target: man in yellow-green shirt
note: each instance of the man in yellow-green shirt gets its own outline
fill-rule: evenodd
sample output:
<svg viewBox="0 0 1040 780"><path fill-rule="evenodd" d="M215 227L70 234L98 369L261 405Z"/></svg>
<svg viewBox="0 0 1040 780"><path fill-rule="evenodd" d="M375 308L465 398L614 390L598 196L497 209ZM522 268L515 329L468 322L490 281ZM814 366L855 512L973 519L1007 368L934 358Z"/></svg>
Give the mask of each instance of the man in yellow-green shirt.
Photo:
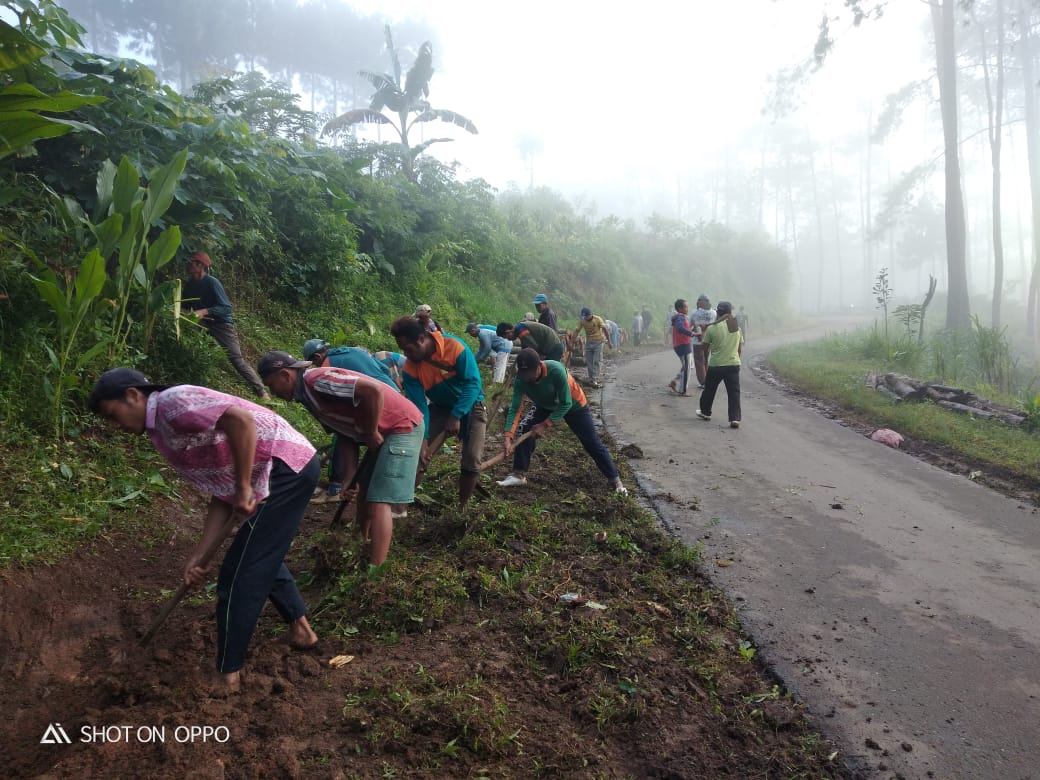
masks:
<svg viewBox="0 0 1040 780"><path fill-rule="evenodd" d="M571 337L576 337L584 330L586 339L585 354L589 383L594 389L601 386L599 379L602 353L604 344L609 344L609 333L604 319L592 313L588 306L581 309L579 322Z"/></svg>
<svg viewBox="0 0 1040 780"><path fill-rule="evenodd" d="M728 401L728 416L730 427L735 429L740 427L741 417L739 374L740 370L743 336L732 314L732 304L727 301L721 301L716 305L717 320L705 329L702 339L704 346L709 350L707 371L704 388L701 395L697 415L701 420L710 420L713 403L719 383L725 383Z"/></svg>

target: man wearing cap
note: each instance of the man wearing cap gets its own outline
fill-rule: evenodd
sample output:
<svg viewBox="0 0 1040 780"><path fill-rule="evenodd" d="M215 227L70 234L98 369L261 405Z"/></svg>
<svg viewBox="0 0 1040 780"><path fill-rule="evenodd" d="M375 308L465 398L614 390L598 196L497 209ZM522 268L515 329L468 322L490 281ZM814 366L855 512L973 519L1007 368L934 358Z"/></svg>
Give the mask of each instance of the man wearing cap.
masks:
<svg viewBox="0 0 1040 780"><path fill-rule="evenodd" d="M728 403L728 416L730 427L735 429L740 427L741 417L740 385L739 378L743 340L743 335L732 313L732 304L727 301L720 301L717 306L717 320L704 331L703 342L709 350L707 375L704 388L699 401L698 418L706 421L711 419L712 407L719 383L725 383Z"/></svg>
<svg viewBox="0 0 1040 780"><path fill-rule="evenodd" d="M709 298L706 294L702 294L697 299L696 308L689 314L689 321L694 335L692 341L692 352L694 367L698 384L703 389L708 367L708 348L702 343L702 335L705 329L716 321L716 311L711 308Z"/></svg>
<svg viewBox="0 0 1040 780"><path fill-rule="evenodd" d="M416 308L413 316L420 321L425 329L430 332L443 332L443 330L437 321L432 319L432 307L426 304L420 304Z"/></svg>
<svg viewBox="0 0 1040 780"><path fill-rule="evenodd" d="M199 490L211 496L201 537L184 565L183 583L198 586L207 582L206 568L200 563L207 550L219 543L233 512L242 520L220 567L217 583L217 671L228 688L237 691L251 636L266 601L270 600L288 626L288 643L297 648L312 647L318 640L306 619L306 607L284 559L297 532L321 467L309 441L275 412L243 399L194 385L161 386L151 383L140 371L118 367L101 374L89 398L89 408L116 427L134 434L147 434L157 450L180 475Z"/></svg>
<svg viewBox="0 0 1040 780"><path fill-rule="evenodd" d="M590 385L594 388L600 388L599 377L603 345L610 342L610 335L604 319L595 314L587 307L583 307L580 312L580 319L571 337L577 337L583 330L585 334L585 350L586 366Z"/></svg>
<svg viewBox="0 0 1040 780"><path fill-rule="evenodd" d="M404 394L423 413L426 437L421 456L422 466L427 466L434 453L429 448L429 439L437 437L442 431L450 435L457 435L463 444L459 485L459 507L464 507L476 487L484 445L487 417L481 378L474 355L461 339L445 334L427 331L418 319L405 316L393 321L390 330L406 360L403 379Z"/></svg>
<svg viewBox="0 0 1040 780"><path fill-rule="evenodd" d="M358 519L364 538L371 540L370 563L378 566L385 562L392 538L393 523L391 505L413 503L415 479L423 438L424 426L422 413L392 386L355 371L333 367L312 368L311 362L299 361L284 351L272 351L263 356L258 365L258 373L274 395L283 400L300 402L327 429L337 433L337 448L344 450L365 444L368 449L367 463L356 475L358 494Z"/></svg>
<svg viewBox="0 0 1040 780"><path fill-rule="evenodd" d="M540 323L523 321L513 325L507 322L500 322L496 329L497 335L509 341L519 340L523 348L533 348L545 359L559 360L564 355L564 347L556 331Z"/></svg>
<svg viewBox="0 0 1040 780"><path fill-rule="evenodd" d="M505 487L526 484L526 475L538 438L544 435L548 428L559 424L561 420L568 425L617 493L627 495L616 466L598 434L583 391L560 362L552 360L543 361L535 350L526 347L517 356L517 375L514 381L512 401L506 422L506 431L503 446L506 455L513 454L513 469L509 476L496 484ZM521 420L518 413L524 396L530 398L535 410ZM534 430L534 435L514 448L513 440L529 430Z"/></svg>
<svg viewBox="0 0 1040 780"><path fill-rule="evenodd" d="M333 348L322 339L309 339L303 346L303 359L318 367L330 366L356 372L378 380L399 390L385 365L377 360L365 349L344 347ZM356 442L346 447L339 447L339 436L334 434L332 453L329 462L329 481L325 493L325 500L335 500L340 493L344 480L353 475L358 465L358 448ZM315 498L316 502L322 500L319 491Z"/></svg>
<svg viewBox="0 0 1040 780"><path fill-rule="evenodd" d="M184 282L182 289L182 308L199 316L201 324L226 352L232 364L258 396L265 400L270 397L259 377L243 357L232 317L232 305L220 281L208 273L213 261L205 252L197 252L190 256L189 265L190 278Z"/></svg>
<svg viewBox="0 0 1040 780"><path fill-rule="evenodd" d="M544 293L538 293L533 300L533 304L539 313L538 322L551 328L553 331L557 331L557 317L554 311L550 308L547 297Z"/></svg>
<svg viewBox="0 0 1040 780"><path fill-rule="evenodd" d="M472 337L477 338L480 346L475 358L478 364L493 355L494 363L493 382L497 384L503 384L509 357L513 346L512 341L497 335L495 326L479 324L475 322L467 323L466 332Z"/></svg>

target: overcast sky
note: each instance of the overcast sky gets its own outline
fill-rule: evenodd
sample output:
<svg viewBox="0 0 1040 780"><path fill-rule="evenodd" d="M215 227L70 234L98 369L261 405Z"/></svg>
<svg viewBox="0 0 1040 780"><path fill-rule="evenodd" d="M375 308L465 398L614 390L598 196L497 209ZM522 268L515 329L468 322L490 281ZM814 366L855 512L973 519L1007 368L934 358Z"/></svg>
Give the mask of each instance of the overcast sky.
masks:
<svg viewBox="0 0 1040 780"><path fill-rule="evenodd" d="M393 20L406 16L426 19L439 36L430 98L435 107L454 109L473 120L481 132L476 136L430 125L427 132L456 137L456 142L435 147L439 157L461 161L465 175L482 177L500 188L512 180L526 186L529 175L516 149L517 137L526 133L540 138L545 148L535 164L535 183L593 199L606 192L660 179L663 191L675 189L675 176L709 172L728 146L741 145L743 131L760 119L770 74L803 60L811 53L826 0L649 0L625 6L587 0L534 0L513 4L459 0L432 4L415 0L349 0L357 9ZM840 43L824 70L812 78L806 110L798 119L824 140L863 131L869 105L876 112L886 94L927 71L927 46L920 31L927 18L927 4L905 0L892 6L882 21L849 30L848 16L831 26ZM829 11L839 14L842 3L832 0Z"/></svg>

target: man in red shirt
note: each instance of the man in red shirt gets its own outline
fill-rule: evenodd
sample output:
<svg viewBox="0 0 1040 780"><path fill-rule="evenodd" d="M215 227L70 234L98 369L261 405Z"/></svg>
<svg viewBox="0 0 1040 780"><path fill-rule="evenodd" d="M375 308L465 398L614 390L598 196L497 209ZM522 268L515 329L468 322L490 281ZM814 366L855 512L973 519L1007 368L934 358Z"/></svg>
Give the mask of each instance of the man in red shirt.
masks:
<svg viewBox="0 0 1040 780"><path fill-rule="evenodd" d="M323 426L337 434L337 447L353 450L354 443L365 444L370 453L378 453L365 470L357 471L358 517L362 533L371 540L370 563L380 565L385 562L391 542L393 526L391 505L413 503L415 478L425 430L423 416L416 406L390 385L357 372L332 367L312 368L309 362L301 361L282 351L272 351L263 356L258 365L258 374L274 395L284 400L294 400L302 403Z"/></svg>

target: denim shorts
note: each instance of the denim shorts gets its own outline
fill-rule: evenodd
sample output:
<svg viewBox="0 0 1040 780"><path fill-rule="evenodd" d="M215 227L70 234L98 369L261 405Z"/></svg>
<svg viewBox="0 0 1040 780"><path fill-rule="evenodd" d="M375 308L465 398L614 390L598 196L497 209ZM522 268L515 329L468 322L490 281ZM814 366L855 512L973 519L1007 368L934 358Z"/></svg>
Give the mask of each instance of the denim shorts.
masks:
<svg viewBox="0 0 1040 780"><path fill-rule="evenodd" d="M416 476L424 435L424 425L421 421L410 433L392 434L386 435L373 468L371 476L367 483L366 501L376 503L398 503L405 504L413 502Z"/></svg>

